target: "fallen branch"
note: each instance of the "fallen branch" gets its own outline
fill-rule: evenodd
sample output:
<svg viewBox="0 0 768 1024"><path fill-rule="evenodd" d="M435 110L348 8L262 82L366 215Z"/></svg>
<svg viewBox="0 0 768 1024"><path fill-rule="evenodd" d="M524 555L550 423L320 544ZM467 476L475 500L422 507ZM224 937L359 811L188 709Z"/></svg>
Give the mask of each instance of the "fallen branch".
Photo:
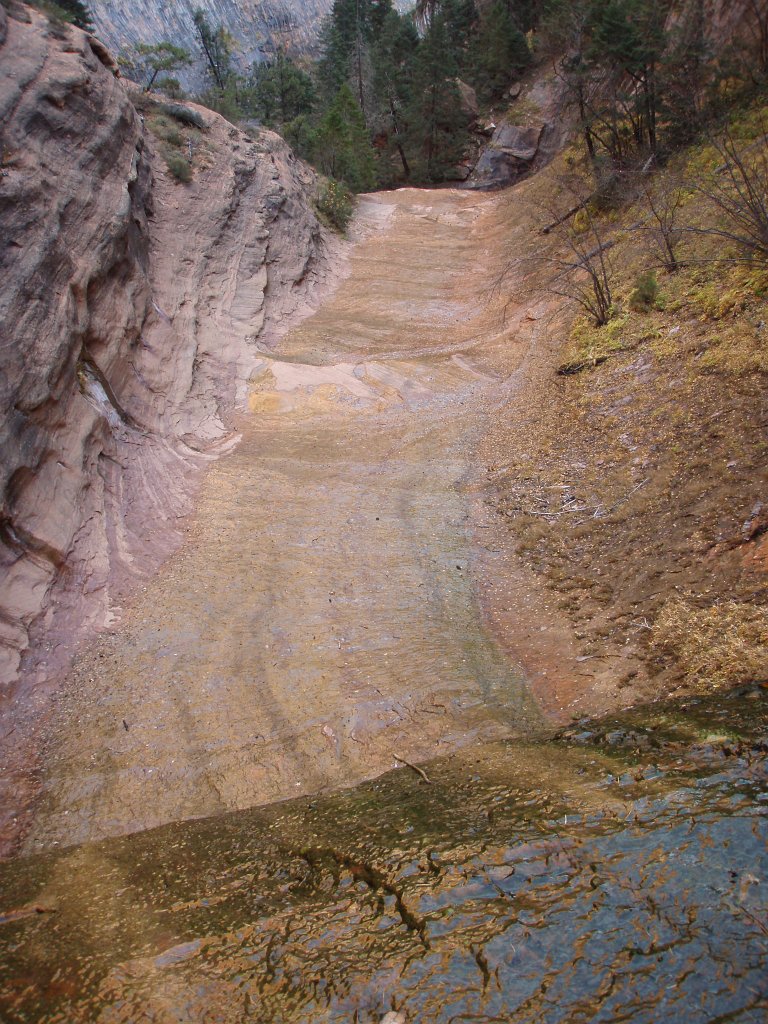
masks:
<svg viewBox="0 0 768 1024"><path fill-rule="evenodd" d="M555 228L561 225L575 215L589 203L593 197L591 194L588 198L580 202L557 219L551 223L541 228L540 233L543 235L547 235Z"/></svg>
<svg viewBox="0 0 768 1024"><path fill-rule="evenodd" d="M395 754L392 754L395 760L408 767L419 775L426 783L431 785L431 781L424 770L408 761Z"/></svg>
<svg viewBox="0 0 768 1024"><path fill-rule="evenodd" d="M623 497L618 500L606 510L599 513L599 516L597 509L593 518L602 518L608 515L616 509L617 507L625 502L640 489L648 483L650 478L645 478Z"/></svg>

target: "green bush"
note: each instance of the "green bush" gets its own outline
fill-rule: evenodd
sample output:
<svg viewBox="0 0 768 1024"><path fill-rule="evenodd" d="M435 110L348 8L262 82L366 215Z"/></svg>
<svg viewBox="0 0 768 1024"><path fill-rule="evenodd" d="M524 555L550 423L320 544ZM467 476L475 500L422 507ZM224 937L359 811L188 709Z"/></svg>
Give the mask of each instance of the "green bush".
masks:
<svg viewBox="0 0 768 1024"><path fill-rule="evenodd" d="M334 228L340 231L345 231L351 219L354 207L354 198L352 193L344 184L333 179L329 179L319 194L316 204L319 212Z"/></svg>
<svg viewBox="0 0 768 1024"><path fill-rule="evenodd" d="M155 91L163 93L170 98L179 100L184 99L185 94L178 79L171 77L164 77L157 80L154 87ZM196 113L192 111L187 111L187 113Z"/></svg>
<svg viewBox="0 0 768 1024"><path fill-rule="evenodd" d="M181 148L184 146L186 141L183 135L178 131L174 129L168 129L165 134L164 137L168 144L177 148Z"/></svg>
<svg viewBox="0 0 768 1024"><path fill-rule="evenodd" d="M176 153L166 153L165 160L168 170L177 182L188 183L192 180L193 175L191 165L188 160Z"/></svg>
<svg viewBox="0 0 768 1024"><path fill-rule="evenodd" d="M180 104L163 104L160 109L167 115L173 118L180 123L203 130L207 127L204 119L200 113Z"/></svg>
<svg viewBox="0 0 768 1024"><path fill-rule="evenodd" d="M185 144L186 140L175 124L170 123L168 119L161 115L150 115L146 120L146 125L153 134L161 141L175 148L182 148Z"/></svg>
<svg viewBox="0 0 768 1024"><path fill-rule="evenodd" d="M639 312L646 312L655 307L659 301L660 291L656 276L654 271L649 271L640 275L636 280L635 285L629 297L629 304L632 309Z"/></svg>

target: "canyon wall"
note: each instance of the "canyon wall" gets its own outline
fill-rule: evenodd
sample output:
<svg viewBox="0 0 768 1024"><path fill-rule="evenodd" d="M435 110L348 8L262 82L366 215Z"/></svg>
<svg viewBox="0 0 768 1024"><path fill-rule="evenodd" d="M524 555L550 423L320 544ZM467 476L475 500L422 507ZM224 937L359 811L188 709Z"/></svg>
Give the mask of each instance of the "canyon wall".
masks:
<svg viewBox="0 0 768 1024"><path fill-rule="evenodd" d="M201 8L212 27L224 26L231 34L235 42L233 58L241 72L247 71L251 64L269 58L280 48L295 56L317 56L323 19L330 13L334 0L134 0L129 6L118 0L89 0L97 34L116 54L138 43L152 44L167 39L188 50L194 59L194 64L173 73L189 90L201 89L205 82L205 70L200 46L193 22L193 12ZM413 6L410 0L397 0L395 6L403 12Z"/></svg>
<svg viewBox="0 0 768 1024"><path fill-rule="evenodd" d="M330 12L333 0L175 0L166 3L159 0L135 0L129 6L119 0L93 0L89 5L98 36L116 53L138 43L154 43L167 39L188 50L198 60L189 68L174 73L188 89L200 88L205 80L202 56L193 21L193 11L201 9L212 26L224 25L236 42L234 60L243 72L255 61L260 61L280 47L292 53L316 53L322 19Z"/></svg>
<svg viewBox="0 0 768 1024"><path fill-rule="evenodd" d="M50 24L42 14L20 5L0 8L0 342L2 353L0 436L0 695L12 703L23 681L25 691L43 688L72 650L73 640L118 615L122 599L178 545L199 469L235 439L229 414L242 401L251 369L285 326L311 309L317 290L328 281L337 246L313 212L314 176L272 132L251 138L212 112L196 108L203 120L191 183L181 185L168 172L158 139L146 128L103 45L78 30Z"/></svg>

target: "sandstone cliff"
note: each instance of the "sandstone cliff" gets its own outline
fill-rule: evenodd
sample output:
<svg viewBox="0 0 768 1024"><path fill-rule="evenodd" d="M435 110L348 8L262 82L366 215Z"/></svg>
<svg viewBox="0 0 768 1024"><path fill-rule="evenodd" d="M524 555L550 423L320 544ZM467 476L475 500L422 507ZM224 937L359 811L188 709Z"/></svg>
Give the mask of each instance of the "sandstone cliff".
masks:
<svg viewBox="0 0 768 1024"><path fill-rule="evenodd" d="M264 133L254 141L213 113L197 108L205 127L196 132L193 180L181 185L167 172L159 141L136 110L103 45L78 30L51 26L40 13L20 6L0 9L0 339L2 350L0 433L0 677L6 702L18 694L20 665L25 688L41 689L72 648L72 640L113 617L124 596L180 542L179 520L188 510L197 470L234 438L228 413L237 407L258 352L312 304L315 290L327 280L332 243L313 213L314 176L273 133Z"/></svg>
<svg viewBox="0 0 768 1024"><path fill-rule="evenodd" d="M279 47L298 53L310 53L316 51L322 18L331 10L332 0L179 0L169 3L156 0L137 0L128 6L118 0L94 0L90 5L98 35L115 53L137 43L154 43L166 38L185 48L197 58L200 49L193 22L193 11L202 8L211 26L223 25L236 41L235 60L241 70L246 70L252 62L264 59L265 54L272 53ZM202 86L204 71L201 60L198 65L175 74L188 89Z"/></svg>
<svg viewBox="0 0 768 1024"><path fill-rule="evenodd" d="M138 43L154 43L167 39L187 49L195 58L202 57L193 22L193 11L202 9L212 26L224 25L235 41L234 61L244 73L253 62L261 61L281 48L295 55L317 55L323 19L330 13L333 0L135 0L129 6L119 0L90 0L89 8L92 12L97 33L115 53ZM205 70L201 59L190 67L174 73L187 89L199 89L204 82ZM397 0L396 5L402 12L412 7L412 0Z"/></svg>

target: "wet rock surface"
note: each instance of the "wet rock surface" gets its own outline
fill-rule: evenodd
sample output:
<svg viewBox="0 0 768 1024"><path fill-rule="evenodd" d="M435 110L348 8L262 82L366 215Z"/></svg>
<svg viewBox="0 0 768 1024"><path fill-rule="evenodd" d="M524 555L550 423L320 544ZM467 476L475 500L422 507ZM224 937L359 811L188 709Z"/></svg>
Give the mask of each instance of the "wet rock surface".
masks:
<svg viewBox="0 0 768 1024"><path fill-rule="evenodd" d="M768 905L766 893L766 751L768 703L764 686L714 698L658 705L602 721L584 722L554 738L480 745L425 766L429 783L407 766L353 790L320 799L304 799L15 861L0 868L0 953L6 970L0 1008L8 1022L35 1021L380 1021L388 1012L408 1021L714 1021L755 1022L768 1010L764 967ZM654 750L602 741L616 732L653 734Z"/></svg>

